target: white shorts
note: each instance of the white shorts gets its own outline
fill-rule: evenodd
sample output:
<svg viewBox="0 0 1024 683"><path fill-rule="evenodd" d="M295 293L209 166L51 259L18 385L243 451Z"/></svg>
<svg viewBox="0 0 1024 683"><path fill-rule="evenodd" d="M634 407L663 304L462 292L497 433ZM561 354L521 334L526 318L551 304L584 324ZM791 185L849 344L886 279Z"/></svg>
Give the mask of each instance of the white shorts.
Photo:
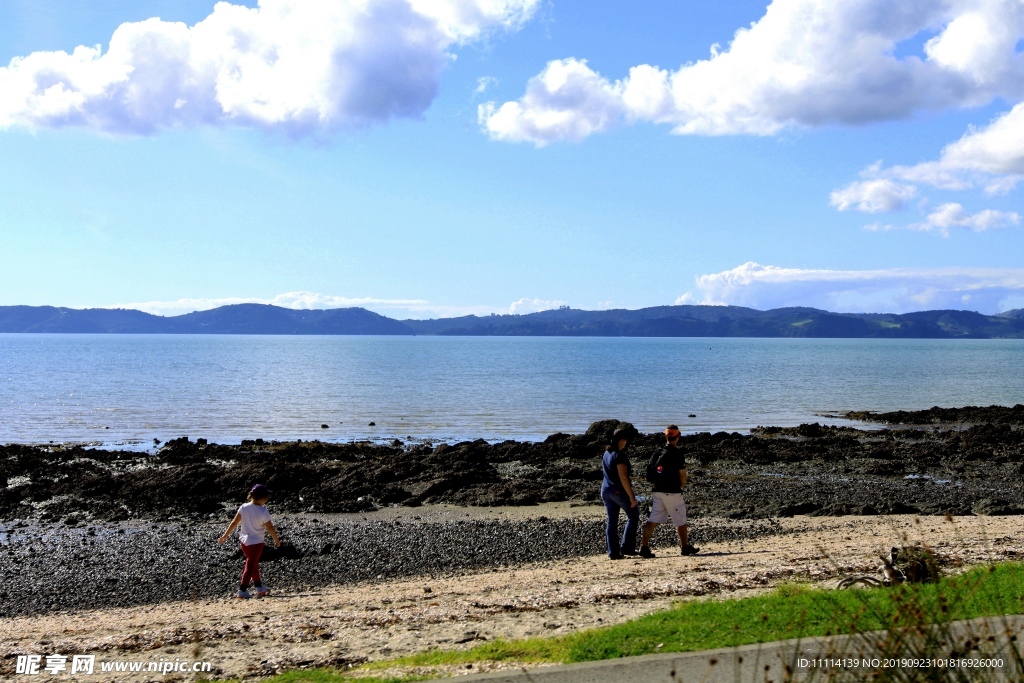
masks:
<svg viewBox="0 0 1024 683"><path fill-rule="evenodd" d="M651 513L647 522L658 524L667 523L670 518L674 526L679 527L687 524L686 507L681 493L668 493L654 492Z"/></svg>

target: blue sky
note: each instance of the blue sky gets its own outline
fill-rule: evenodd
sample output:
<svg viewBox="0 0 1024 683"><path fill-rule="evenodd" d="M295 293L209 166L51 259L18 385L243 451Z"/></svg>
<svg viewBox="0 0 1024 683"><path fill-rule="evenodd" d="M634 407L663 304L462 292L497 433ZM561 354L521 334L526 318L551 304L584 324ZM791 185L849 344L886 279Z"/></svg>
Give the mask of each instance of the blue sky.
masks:
<svg viewBox="0 0 1024 683"><path fill-rule="evenodd" d="M1024 7L1016 0L885 1L879 0L776 0L772 3L683 0L599 4L558 0L271 0L231 5L189 0L2 0L0 9L0 305L132 306L168 315L242 300L301 307L360 305L397 318L535 310L566 304L579 308L638 307L676 303L728 303L764 308L800 304L845 311L898 311L959 307L991 313L1024 306L1020 175L1024 174Z"/></svg>

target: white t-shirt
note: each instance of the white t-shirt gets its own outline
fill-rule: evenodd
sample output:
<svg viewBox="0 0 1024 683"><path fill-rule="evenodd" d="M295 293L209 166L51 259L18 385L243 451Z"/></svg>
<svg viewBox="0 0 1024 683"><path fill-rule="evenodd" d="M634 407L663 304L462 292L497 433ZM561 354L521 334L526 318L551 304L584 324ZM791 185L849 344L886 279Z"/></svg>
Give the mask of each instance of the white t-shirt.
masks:
<svg viewBox="0 0 1024 683"><path fill-rule="evenodd" d="M264 532L266 523L270 522L271 518L265 506L255 504L251 502L247 502L240 507L238 511L242 518L239 528L239 540L244 545L253 545L265 542Z"/></svg>

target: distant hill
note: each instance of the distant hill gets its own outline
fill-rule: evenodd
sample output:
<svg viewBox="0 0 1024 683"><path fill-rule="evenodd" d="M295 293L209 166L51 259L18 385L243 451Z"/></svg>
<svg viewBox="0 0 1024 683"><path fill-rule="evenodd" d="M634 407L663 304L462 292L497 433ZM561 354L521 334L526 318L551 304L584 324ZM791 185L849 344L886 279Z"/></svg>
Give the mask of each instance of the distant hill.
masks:
<svg viewBox="0 0 1024 683"><path fill-rule="evenodd" d="M544 336L880 338L1024 338L1024 317L1020 309L990 316L969 311L941 310L900 314L840 314L812 308L794 307L764 311L736 306L664 306L633 310L620 309L593 311L564 308L523 315L468 316L430 320L395 320L361 308L317 310L296 310L261 304L240 304L170 317L157 316L134 310L14 306L0 307L0 333L79 333L351 335Z"/></svg>
<svg viewBox="0 0 1024 683"><path fill-rule="evenodd" d="M411 335L413 331L400 322L361 308L350 308L319 310L296 310L261 304L237 304L178 316L164 317L133 310L117 309L78 309L18 306L0 307L0 332L73 333L199 334L350 335Z"/></svg>
<svg viewBox="0 0 1024 683"><path fill-rule="evenodd" d="M599 311L560 309L525 315L470 316L433 320L408 320L402 321L418 334L459 335L692 337L804 337L827 338L1024 338L1024 317L986 316L975 312L942 310L901 314L839 314L812 308L794 307L766 311L732 306L664 306L636 310L623 309Z"/></svg>
<svg viewBox="0 0 1024 683"><path fill-rule="evenodd" d="M318 310L297 310L262 304L239 304L167 318L192 333L229 334L283 334L350 335L413 335L412 330L400 322L359 307Z"/></svg>

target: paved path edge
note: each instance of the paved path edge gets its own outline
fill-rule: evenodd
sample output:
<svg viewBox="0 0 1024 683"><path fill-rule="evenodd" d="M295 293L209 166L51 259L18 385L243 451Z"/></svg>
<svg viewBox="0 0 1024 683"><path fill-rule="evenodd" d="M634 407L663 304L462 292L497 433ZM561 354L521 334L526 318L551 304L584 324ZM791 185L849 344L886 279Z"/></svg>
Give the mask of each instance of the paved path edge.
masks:
<svg viewBox="0 0 1024 683"><path fill-rule="evenodd" d="M814 665L814 660L841 659L857 665L840 667L847 669L863 669L865 676L874 669L871 654L864 654L871 637L885 634L877 632L863 636L843 636L795 639L711 650L646 655L565 665L545 666L437 679L467 683L620 683L638 681L657 683L737 683L751 681L780 683L785 680L827 680L828 669ZM1020 656L1024 638L1009 641L1008 636L1024 635L1024 615L1010 615L949 623L948 635L958 642L971 637L992 638L989 653L1008 653L1007 646L1012 642ZM1007 660L1001 669L995 669L994 680L1004 680L1024 676L1024 671L1017 670L1014 663ZM976 653L968 657L980 659L985 655ZM791 669L792 677L787 679L786 668Z"/></svg>

